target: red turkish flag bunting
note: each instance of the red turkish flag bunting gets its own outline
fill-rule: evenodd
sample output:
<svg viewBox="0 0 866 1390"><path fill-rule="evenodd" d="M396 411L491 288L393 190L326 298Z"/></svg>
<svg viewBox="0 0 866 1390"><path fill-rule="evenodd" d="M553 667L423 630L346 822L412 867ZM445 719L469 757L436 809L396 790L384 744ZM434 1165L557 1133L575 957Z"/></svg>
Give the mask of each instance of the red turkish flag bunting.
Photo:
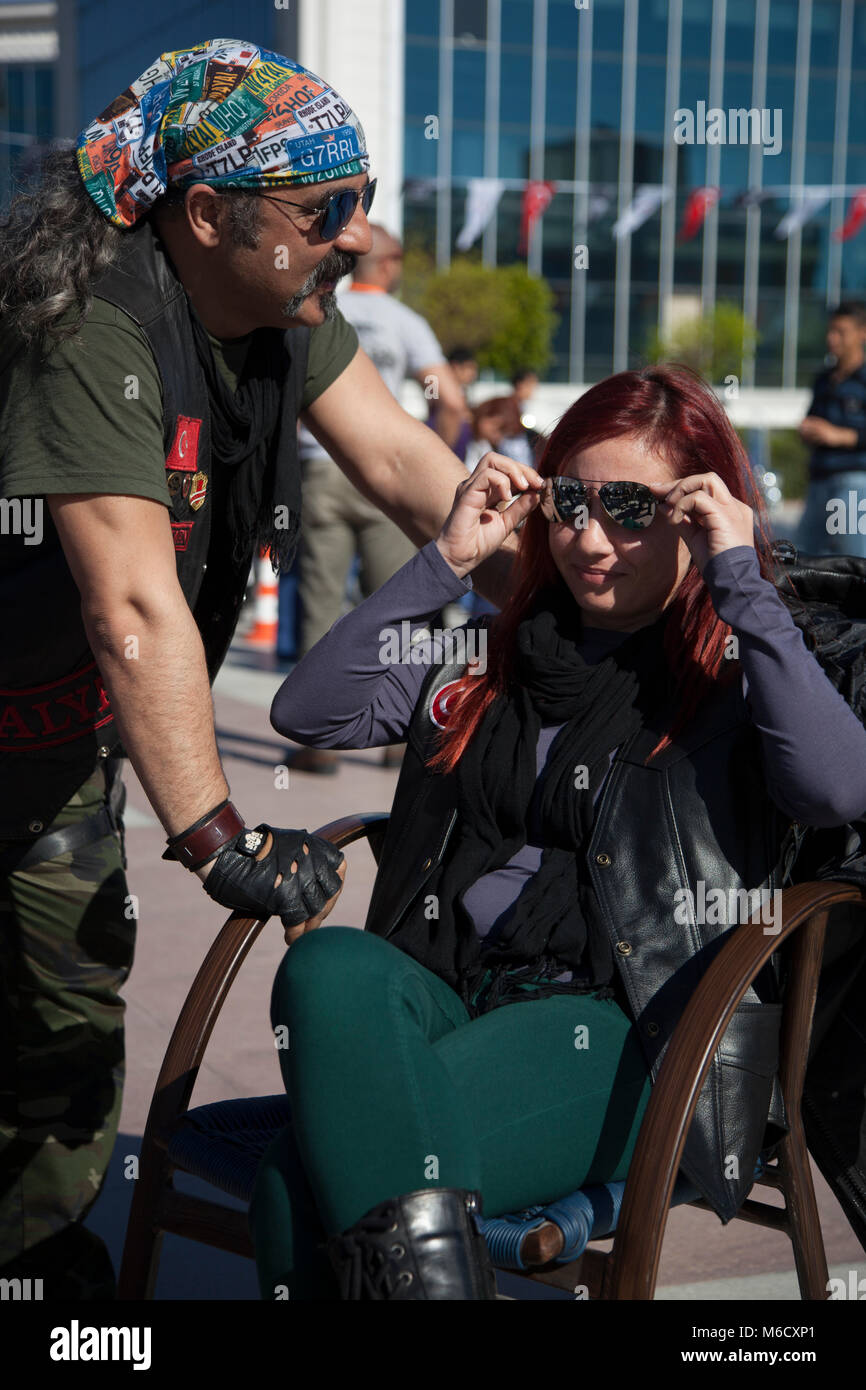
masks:
<svg viewBox="0 0 866 1390"><path fill-rule="evenodd" d="M519 254L526 254L533 227L552 201L556 188L554 182L534 180L527 184L523 195Z"/></svg>
<svg viewBox="0 0 866 1390"><path fill-rule="evenodd" d="M845 221L842 226L835 231L834 238L838 241L846 241L856 235L866 221L866 189L861 189L851 199Z"/></svg>
<svg viewBox="0 0 866 1390"><path fill-rule="evenodd" d="M720 188L713 186L707 186L696 189L689 197L685 207L681 224L677 236L677 241L683 241L691 239L701 227L710 208L718 202L720 194Z"/></svg>

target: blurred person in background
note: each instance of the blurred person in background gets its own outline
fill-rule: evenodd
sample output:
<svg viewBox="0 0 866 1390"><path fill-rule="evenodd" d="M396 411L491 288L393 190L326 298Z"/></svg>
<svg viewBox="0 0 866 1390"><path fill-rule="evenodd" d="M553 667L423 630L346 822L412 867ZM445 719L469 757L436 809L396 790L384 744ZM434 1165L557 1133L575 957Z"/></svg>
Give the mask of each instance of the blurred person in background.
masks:
<svg viewBox="0 0 866 1390"><path fill-rule="evenodd" d="M477 381L479 374L478 362L474 352L470 349L462 346L454 348L448 355L447 359L460 385L465 397L469 387Z"/></svg>
<svg viewBox="0 0 866 1390"><path fill-rule="evenodd" d="M472 437L463 460L470 472L488 449L501 450L520 463L533 466L535 453L534 443L540 436L524 428L521 420L519 400L513 395L490 398L477 407L472 413Z"/></svg>
<svg viewBox="0 0 866 1390"><path fill-rule="evenodd" d="M866 557L866 363L863 356L866 345L866 302L852 300L841 303L830 315L826 336L827 350L837 361L816 376L810 408L798 431L802 439L812 446L809 467L809 487L797 537L798 548L808 554L839 554Z"/></svg>
<svg viewBox="0 0 866 1390"><path fill-rule="evenodd" d="M523 465L533 466L533 454L521 424L518 402L514 394L487 399L472 411L472 439L467 449L464 461L468 471L472 472L487 452L503 450L506 439L513 452L508 454ZM499 612L498 608L481 595L474 592L460 600L473 618Z"/></svg>
<svg viewBox="0 0 866 1390"><path fill-rule="evenodd" d="M531 455L534 459L536 447L541 437L540 433L535 429L536 417L528 408L539 386L539 376L532 368L520 368L512 377L512 394L519 411L521 430L521 436L525 436L528 443Z"/></svg>
<svg viewBox="0 0 866 1390"><path fill-rule="evenodd" d="M309 430L302 428L298 432L305 500L298 566L300 613L299 657L303 656L342 615L348 577L356 555L360 559L359 584L363 599L379 588L416 552L413 543L376 505L347 482L346 477ZM403 256L402 244L381 225L373 223L371 251L358 257L350 287L338 296L339 309L358 334L359 341L393 396L398 397L404 379L413 379L435 395L437 432L446 441L457 436L465 409L462 390L426 320L392 296L401 280ZM288 754L287 765L298 771L336 773L338 755L327 750L304 749ZM384 766L400 766L402 745L383 750Z"/></svg>
<svg viewBox="0 0 866 1390"><path fill-rule="evenodd" d="M447 361L462 392L464 403L464 410L454 439L443 436L450 445L458 458L464 461L466 450L472 437L472 427L471 412L468 401L468 388L477 381L479 373L477 360L473 352L465 347L456 347L447 355ZM431 403L427 422L430 427L441 431L439 403L435 398Z"/></svg>
<svg viewBox="0 0 866 1390"><path fill-rule="evenodd" d="M471 437L463 460L468 472L472 472L484 454L490 450L498 451L504 439L519 440L521 429L519 410L513 396L499 396L487 399L472 410ZM531 464L532 460L525 445L515 457L518 462Z"/></svg>
<svg viewBox="0 0 866 1390"><path fill-rule="evenodd" d="M537 373L529 368L520 368L511 378L513 396L522 414L535 393L539 385L539 379Z"/></svg>

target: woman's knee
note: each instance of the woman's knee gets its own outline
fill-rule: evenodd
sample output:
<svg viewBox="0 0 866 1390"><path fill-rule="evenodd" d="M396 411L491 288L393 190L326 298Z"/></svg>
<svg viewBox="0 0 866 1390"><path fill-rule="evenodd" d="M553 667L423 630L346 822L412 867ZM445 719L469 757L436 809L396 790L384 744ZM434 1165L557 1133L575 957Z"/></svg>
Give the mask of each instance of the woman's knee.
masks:
<svg viewBox="0 0 866 1390"><path fill-rule="evenodd" d="M271 1017L285 1020L300 1000L309 1002L323 994L332 1009L348 986L348 997L363 999L367 1006L377 987L383 984L391 969L403 960L402 953L379 937L354 927L330 926L317 929L300 937L288 950L277 970L272 994Z"/></svg>

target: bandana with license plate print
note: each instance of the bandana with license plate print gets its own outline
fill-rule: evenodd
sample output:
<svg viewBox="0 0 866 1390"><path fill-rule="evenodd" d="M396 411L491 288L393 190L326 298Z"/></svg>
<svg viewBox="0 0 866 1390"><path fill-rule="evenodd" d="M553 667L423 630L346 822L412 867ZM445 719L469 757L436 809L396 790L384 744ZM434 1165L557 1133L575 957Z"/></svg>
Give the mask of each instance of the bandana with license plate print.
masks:
<svg viewBox="0 0 866 1390"><path fill-rule="evenodd" d="M197 183L250 189L309 184L367 172L369 163L363 128L348 104L322 79L291 60L250 43L229 39L215 39L186 50L164 53L79 134L77 145L78 166L88 193L104 215L117 227L131 228L171 186L184 187Z"/></svg>

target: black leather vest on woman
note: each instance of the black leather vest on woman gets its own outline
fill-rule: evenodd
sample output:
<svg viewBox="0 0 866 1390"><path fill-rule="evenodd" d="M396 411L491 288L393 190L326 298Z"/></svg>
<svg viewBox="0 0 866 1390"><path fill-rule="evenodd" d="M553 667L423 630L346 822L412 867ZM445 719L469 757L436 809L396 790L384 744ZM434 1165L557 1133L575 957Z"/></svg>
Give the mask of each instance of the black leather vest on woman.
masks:
<svg viewBox="0 0 866 1390"><path fill-rule="evenodd" d="M147 338L159 371L163 392L163 443L179 582L201 634L211 682L225 657L241 608L253 552L233 564L223 505L226 481L212 460L208 388L195 348L185 292L148 221L123 237L118 260L93 284L93 293L129 314ZM0 747L0 839L34 839L33 825L46 826L96 766L98 757L121 752L113 717L80 615L80 595L58 544L49 554L52 621L50 630L24 629L16 638L14 689L3 694L5 736ZM287 333L286 371L277 445L281 465L297 468L297 417L305 382L310 329L297 327ZM46 534L54 529L46 509Z"/></svg>
<svg viewBox="0 0 866 1390"><path fill-rule="evenodd" d="M678 890L690 889L697 902L698 884L725 891L763 889L770 893L782 886L796 850L792 823L771 801L762 778L758 733L749 720L740 682L718 690L679 739L645 768L641 761L657 742L662 728L649 723L619 749L600 793L584 866L594 888L603 930L608 934L620 979L650 1071L655 1078L670 1037L700 977L730 931L730 925L696 921L675 920ZM770 964L735 1013L703 1087L682 1158L682 1168L725 1222L733 1217L750 1186L758 1153L787 1129L777 1073L781 1006L775 968ZM435 666L427 678L414 714L365 929L401 944L400 921L442 857L457 817L454 776L433 774L426 769L437 731L430 708L440 689L463 673L458 663Z"/></svg>

